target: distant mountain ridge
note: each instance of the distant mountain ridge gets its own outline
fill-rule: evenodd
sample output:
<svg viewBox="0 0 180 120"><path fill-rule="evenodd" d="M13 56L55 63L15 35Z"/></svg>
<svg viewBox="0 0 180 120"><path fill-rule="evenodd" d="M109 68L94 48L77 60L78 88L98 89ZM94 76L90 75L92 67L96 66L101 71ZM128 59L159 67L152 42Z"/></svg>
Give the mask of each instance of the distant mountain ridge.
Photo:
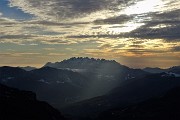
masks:
<svg viewBox="0 0 180 120"><path fill-rule="evenodd" d="M168 72L172 72L178 74L180 74L180 66L174 66L166 69L162 69L157 67L155 68L147 67L143 69L141 70L143 70L150 73L157 73Z"/></svg>
<svg viewBox="0 0 180 120"><path fill-rule="evenodd" d="M143 69L141 69L147 72L154 73L161 73L166 71L166 69L162 69L157 67L155 68L147 67Z"/></svg>
<svg viewBox="0 0 180 120"><path fill-rule="evenodd" d="M18 67L22 69L23 69L27 71L29 71L37 69L36 67L27 66L25 67Z"/></svg>

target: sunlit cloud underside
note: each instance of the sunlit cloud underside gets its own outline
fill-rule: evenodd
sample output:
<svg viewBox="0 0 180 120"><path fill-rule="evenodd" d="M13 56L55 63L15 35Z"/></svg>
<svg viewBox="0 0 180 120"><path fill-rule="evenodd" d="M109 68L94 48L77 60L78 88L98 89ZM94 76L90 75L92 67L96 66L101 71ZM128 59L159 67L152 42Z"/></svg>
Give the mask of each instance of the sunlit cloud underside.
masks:
<svg viewBox="0 0 180 120"><path fill-rule="evenodd" d="M2 0L0 8L0 57L2 61L0 65L27 66L25 65L39 66L43 65L45 62L50 61L54 62L57 61L74 56L86 56L99 58L114 59L123 64L133 67L141 67L150 66L167 67L180 64L180 4L178 0L170 1L172 0L98 0L100 1L92 0L44 0Z"/></svg>

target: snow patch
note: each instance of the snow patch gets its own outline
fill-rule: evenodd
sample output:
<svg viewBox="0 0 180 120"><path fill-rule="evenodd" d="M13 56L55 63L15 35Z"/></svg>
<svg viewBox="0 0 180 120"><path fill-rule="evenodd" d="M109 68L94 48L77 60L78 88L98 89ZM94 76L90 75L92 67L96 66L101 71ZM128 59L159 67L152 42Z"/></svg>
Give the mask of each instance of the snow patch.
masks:
<svg viewBox="0 0 180 120"><path fill-rule="evenodd" d="M51 84L43 79L42 79L38 81L46 84Z"/></svg>
<svg viewBox="0 0 180 120"><path fill-rule="evenodd" d="M125 80L134 79L135 77L130 75L129 73L126 78L125 76Z"/></svg>
<svg viewBox="0 0 180 120"><path fill-rule="evenodd" d="M170 72L164 72L166 73L160 76L163 77L180 77L180 74L178 74Z"/></svg>
<svg viewBox="0 0 180 120"><path fill-rule="evenodd" d="M65 82L60 81L56 81L57 84L64 84Z"/></svg>
<svg viewBox="0 0 180 120"><path fill-rule="evenodd" d="M15 78L14 77L9 77L6 79L10 80Z"/></svg>

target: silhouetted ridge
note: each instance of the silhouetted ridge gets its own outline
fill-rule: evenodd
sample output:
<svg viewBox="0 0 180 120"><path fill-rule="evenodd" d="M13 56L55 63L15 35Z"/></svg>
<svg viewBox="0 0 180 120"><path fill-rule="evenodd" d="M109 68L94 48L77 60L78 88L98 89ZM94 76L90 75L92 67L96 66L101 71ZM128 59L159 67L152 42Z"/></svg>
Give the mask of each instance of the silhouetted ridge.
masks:
<svg viewBox="0 0 180 120"><path fill-rule="evenodd" d="M106 65L106 64L119 66L121 65L114 60L97 59L93 58L83 57L72 57L72 58L65 60L64 60L60 62L53 63L49 62L44 66L47 66L57 68L64 68L79 69L85 69L98 68L99 66Z"/></svg>
<svg viewBox="0 0 180 120"><path fill-rule="evenodd" d="M28 72L20 68L16 67L2 66L4 67L0 67L0 80L3 79L7 78L10 79L11 79L15 76L19 78L23 78L24 76L28 76Z"/></svg>
<svg viewBox="0 0 180 120"><path fill-rule="evenodd" d="M175 66L170 68L169 67L169 72L171 72L175 73L180 74L180 66Z"/></svg>
<svg viewBox="0 0 180 120"><path fill-rule="evenodd" d="M35 93L27 91L21 91L17 89L11 88L0 84L0 119L3 120L64 120L64 118L59 111L55 109L45 102L41 102L37 100L36 101L36 97Z"/></svg>
<svg viewBox="0 0 180 120"><path fill-rule="evenodd" d="M26 73L26 71L22 69L17 67L3 66L4 67L0 67L0 73L3 74L3 72L7 72L5 73L12 71L14 71L14 74L22 73Z"/></svg>
<svg viewBox="0 0 180 120"><path fill-rule="evenodd" d="M147 67L143 69L141 70L143 70L150 73L159 73L166 72L170 72L178 74L180 74L180 66L174 66L166 69L162 69L157 67L155 68Z"/></svg>
<svg viewBox="0 0 180 120"><path fill-rule="evenodd" d="M111 90L119 85L123 81L141 77L145 76L147 73L139 69L132 69L122 65L113 60L98 59L90 58L81 58L83 57L76 58L74 57L64 61L55 63L46 63L48 64L53 64L48 66L48 65L41 68L32 70L30 71L26 71L20 68L13 68L9 67L4 70L4 67L0 67L0 83L23 90L26 90L35 92L40 100L48 101L51 104L57 107L61 107L65 105L85 99L94 97L99 96L105 94Z"/></svg>
<svg viewBox="0 0 180 120"><path fill-rule="evenodd" d="M167 70L163 69L157 67L155 68L147 67L143 69L144 71L152 73L161 73L166 71Z"/></svg>
<svg viewBox="0 0 180 120"><path fill-rule="evenodd" d="M37 69L37 68L29 66L25 66L27 67L18 67L27 71L31 71L32 70Z"/></svg>

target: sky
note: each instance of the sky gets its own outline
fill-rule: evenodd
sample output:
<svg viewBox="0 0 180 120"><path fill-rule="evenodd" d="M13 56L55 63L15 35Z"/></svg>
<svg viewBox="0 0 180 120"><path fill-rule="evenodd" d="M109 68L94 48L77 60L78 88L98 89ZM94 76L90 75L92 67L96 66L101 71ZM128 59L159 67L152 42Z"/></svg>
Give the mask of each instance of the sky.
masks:
<svg viewBox="0 0 180 120"><path fill-rule="evenodd" d="M135 68L152 67L158 67L165 68L180 65L180 0L0 0L0 66L31 66L40 67L49 62L55 62L70 58L71 57L87 57L102 58L114 60L124 65Z"/></svg>

